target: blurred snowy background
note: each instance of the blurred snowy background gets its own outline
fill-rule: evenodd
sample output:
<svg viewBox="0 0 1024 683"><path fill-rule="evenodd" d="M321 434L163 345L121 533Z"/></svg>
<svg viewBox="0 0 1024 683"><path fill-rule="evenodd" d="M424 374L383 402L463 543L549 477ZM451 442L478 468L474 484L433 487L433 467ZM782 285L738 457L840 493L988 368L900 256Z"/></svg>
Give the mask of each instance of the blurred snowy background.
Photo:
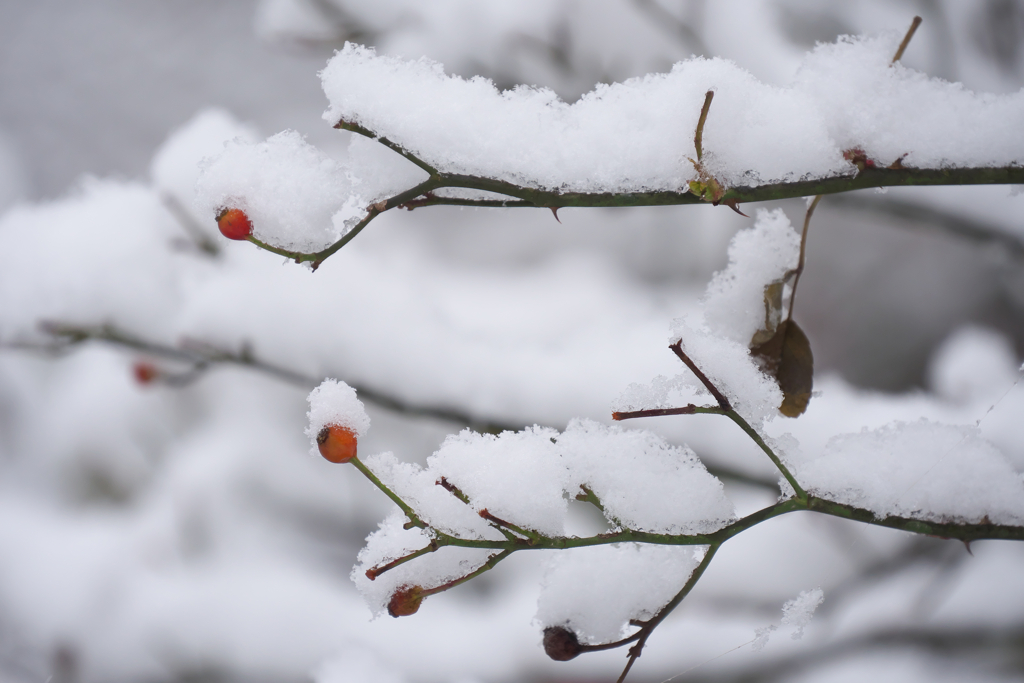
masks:
<svg viewBox="0 0 1024 683"><path fill-rule="evenodd" d="M766 83L786 85L809 48L842 35L905 30L915 13L925 19L903 63L979 92L1012 93L1024 86L1024 1L815 1L525 0L518 3L396 0L128 1L0 2L0 393L0 682L168 681L544 681L612 679L625 659L621 650L558 664L546 660L534 616L544 557L516 556L485 577L429 601L413 618L373 620L347 577L359 547L391 505L351 470L308 455L305 394L322 376L335 376L379 394L368 406L374 425L360 449L421 461L467 422L514 427L535 423L561 428L574 416L608 421L610 404L629 383L679 371L666 345L669 320L694 308L734 232L753 221L713 207L561 210L559 225L547 211L429 209L385 215L315 274L217 234L213 219L191 209L197 162L237 136L259 139L290 127L333 156L345 155L349 136L325 125L318 72L346 39L412 58L426 55L456 74L549 87L570 102L596 85L662 70L691 55L728 57ZM982 432L1024 470L1024 387L1015 384L1024 346L1024 198L1005 187L892 189L825 198L815 216L797 314L817 354L816 397L806 415L786 426L811 453L831 434L925 416L968 425L983 417ZM774 520L727 544L691 597L653 637L631 680L660 681L747 642L802 590L822 586L826 600L802 640L774 639L762 653L743 648L704 665L678 680L1024 680L1024 547L991 541L964 546L805 515ZM676 443L687 442L720 473L741 514L774 501L778 493L770 465L736 429L709 416L644 421ZM54 329L116 338L56 347ZM293 372L285 376L246 364L250 358ZM803 202L778 203L799 224Z"/></svg>

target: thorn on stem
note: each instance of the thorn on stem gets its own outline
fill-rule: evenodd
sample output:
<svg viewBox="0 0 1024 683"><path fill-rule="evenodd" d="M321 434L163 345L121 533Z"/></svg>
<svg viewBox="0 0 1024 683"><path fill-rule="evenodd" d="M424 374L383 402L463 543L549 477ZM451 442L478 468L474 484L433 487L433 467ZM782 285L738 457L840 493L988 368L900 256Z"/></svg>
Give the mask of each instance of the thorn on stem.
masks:
<svg viewBox="0 0 1024 683"><path fill-rule="evenodd" d="M902 162L904 158L908 157L908 153L904 153L890 164L887 168L891 170L895 170L904 169L905 167Z"/></svg>
<svg viewBox="0 0 1024 683"><path fill-rule="evenodd" d="M554 217L558 223L562 223L558 217L557 210L562 207L546 207L550 209Z"/></svg>
<svg viewBox="0 0 1024 683"><path fill-rule="evenodd" d="M746 214L739 210L738 205L738 199L729 199L720 201L714 204L720 203L730 208L739 215L749 218Z"/></svg>

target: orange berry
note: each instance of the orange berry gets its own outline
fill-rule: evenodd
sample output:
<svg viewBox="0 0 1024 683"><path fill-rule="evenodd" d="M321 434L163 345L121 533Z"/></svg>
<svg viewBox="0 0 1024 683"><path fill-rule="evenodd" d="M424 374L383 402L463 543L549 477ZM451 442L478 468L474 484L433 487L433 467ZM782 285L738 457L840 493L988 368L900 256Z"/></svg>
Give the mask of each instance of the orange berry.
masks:
<svg viewBox="0 0 1024 683"><path fill-rule="evenodd" d="M217 222L221 233L226 237L233 240L244 240L252 234L252 223L246 214L239 209L233 208L221 211L217 216Z"/></svg>
<svg viewBox="0 0 1024 683"><path fill-rule="evenodd" d="M388 604L388 611L391 616L396 618L404 616L409 616L417 612L424 598L423 593L423 589L419 586L403 586L394 593L391 597Z"/></svg>
<svg viewBox="0 0 1024 683"><path fill-rule="evenodd" d="M357 456L357 438L355 433L348 428L336 425L330 425L325 427L318 433L317 442L320 453L327 460L334 463L346 463Z"/></svg>

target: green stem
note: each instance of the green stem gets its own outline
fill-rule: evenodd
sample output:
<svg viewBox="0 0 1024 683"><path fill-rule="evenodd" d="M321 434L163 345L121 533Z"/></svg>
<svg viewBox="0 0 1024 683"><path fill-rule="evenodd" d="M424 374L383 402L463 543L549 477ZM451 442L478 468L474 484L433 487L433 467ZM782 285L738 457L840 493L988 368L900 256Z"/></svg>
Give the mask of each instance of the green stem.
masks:
<svg viewBox="0 0 1024 683"><path fill-rule="evenodd" d="M806 506L807 510L871 525L896 529L912 533L948 539L960 540L968 543L977 540L1007 540L1024 541L1024 527L986 523L945 523L895 516L879 518L871 511L813 496L809 496Z"/></svg>
<svg viewBox="0 0 1024 683"><path fill-rule="evenodd" d="M365 571L365 575L372 581L384 573L394 568L423 555L434 552L439 549L443 545L433 540L430 544L409 554Z"/></svg>
<svg viewBox="0 0 1024 683"><path fill-rule="evenodd" d="M427 180L413 187L386 200L381 201L368 208L367 215L339 240L321 251L309 253L292 251L273 246L251 236L246 239L263 249L293 260L297 263L312 262L314 271L326 259L341 249L359 234L377 215L413 199L438 187L439 180L435 175Z"/></svg>
<svg viewBox="0 0 1024 683"><path fill-rule="evenodd" d="M387 486L370 470L360 461L358 457L354 457L349 462L355 466L358 470L378 488L388 496L406 515L409 519L412 525L421 528L426 528L428 525L422 521L415 511Z"/></svg>
<svg viewBox="0 0 1024 683"><path fill-rule="evenodd" d="M379 136L372 131L358 124L341 120L333 128L345 130L359 134L374 140L399 154L425 171L432 176L436 176L438 173L436 169L422 160L417 156L413 154L400 145L383 136Z"/></svg>
<svg viewBox="0 0 1024 683"><path fill-rule="evenodd" d="M728 417L742 429L768 456L776 467L782 474L794 490L796 497L802 501L806 501L808 496L792 474L773 450L768 446L760 435L751 427L747 421L734 410L731 409L723 413Z"/></svg>
<svg viewBox="0 0 1024 683"><path fill-rule="evenodd" d="M423 590L424 597L445 591L468 581L492 569L499 563L510 555L515 551L508 549L489 557L487 561L477 569L467 575L433 588Z"/></svg>
<svg viewBox="0 0 1024 683"><path fill-rule="evenodd" d="M379 213L415 201L412 207L431 205L527 207L539 208L562 207L621 207L704 204L704 200L690 192L689 188L646 192L563 192L516 185L507 181L460 174L436 174L414 187L376 205L363 220L341 239L324 250L309 253L292 251L275 247L253 237L249 241L264 249L299 262L313 262L315 267L346 245ZM733 204L768 201L845 192L879 187L1002 184L1024 184L1024 166L925 169L909 168L866 168L858 173L803 181L772 183L755 186L738 186L726 189L719 202ZM427 192L446 187L480 190L505 195L514 199L502 200L434 197L429 200L416 200Z"/></svg>
<svg viewBox="0 0 1024 683"><path fill-rule="evenodd" d="M486 508L478 512L479 516L495 525L501 529L507 529L518 534L527 539L530 544L532 545L546 538L539 533L526 529L497 517L490 513Z"/></svg>
<svg viewBox="0 0 1024 683"><path fill-rule="evenodd" d="M648 639L655 629L682 601L691 591L709 565L720 545L712 544L708 549L699 565L694 569L686 583L676 596L667 604L650 620L645 622L635 643L629 650L629 659L623 671L616 682L622 683L625 679L635 661L640 657Z"/></svg>

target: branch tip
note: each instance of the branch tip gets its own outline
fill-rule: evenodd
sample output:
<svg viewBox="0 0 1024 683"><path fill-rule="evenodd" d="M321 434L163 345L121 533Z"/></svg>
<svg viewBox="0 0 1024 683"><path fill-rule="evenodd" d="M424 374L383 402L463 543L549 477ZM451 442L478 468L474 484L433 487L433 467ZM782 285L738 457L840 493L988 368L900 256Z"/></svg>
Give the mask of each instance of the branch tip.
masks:
<svg viewBox="0 0 1024 683"><path fill-rule="evenodd" d="M915 16L912 21L911 25L899 46L891 62L892 65L896 64L902 57L913 36L923 20L920 16Z"/></svg>
<svg viewBox="0 0 1024 683"><path fill-rule="evenodd" d="M713 89L706 92L705 98L697 124L695 133L694 144L698 163L702 161L703 152L702 147L702 140L703 130L714 95Z"/></svg>
<svg viewBox="0 0 1024 683"><path fill-rule="evenodd" d="M697 378L709 391L716 400L723 411L728 412L732 410L730 402L725 396L696 365L685 353L681 347L682 340L678 340L669 347L691 371Z"/></svg>

